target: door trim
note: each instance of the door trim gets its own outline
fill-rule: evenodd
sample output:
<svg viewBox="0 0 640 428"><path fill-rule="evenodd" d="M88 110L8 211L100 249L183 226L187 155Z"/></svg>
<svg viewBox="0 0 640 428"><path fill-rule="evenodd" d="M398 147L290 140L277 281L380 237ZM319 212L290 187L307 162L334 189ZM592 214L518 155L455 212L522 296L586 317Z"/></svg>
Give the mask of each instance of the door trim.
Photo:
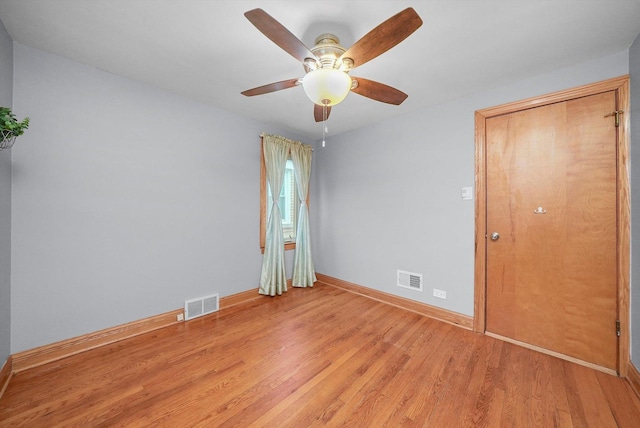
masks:
<svg viewBox="0 0 640 428"><path fill-rule="evenodd" d="M492 117L609 91L616 91L617 108L624 111L620 118L620 124L618 128L617 168L617 315L620 322L620 336L618 342L617 372L622 377L626 377L630 358L629 354L630 334L629 294L630 278L630 185L629 177L630 116L629 75L623 76L540 96L480 110L475 112L475 251L474 284L474 311L473 328L475 332L486 333L486 265L487 261L486 232L486 120ZM615 326L612 326L612 334L615 334Z"/></svg>

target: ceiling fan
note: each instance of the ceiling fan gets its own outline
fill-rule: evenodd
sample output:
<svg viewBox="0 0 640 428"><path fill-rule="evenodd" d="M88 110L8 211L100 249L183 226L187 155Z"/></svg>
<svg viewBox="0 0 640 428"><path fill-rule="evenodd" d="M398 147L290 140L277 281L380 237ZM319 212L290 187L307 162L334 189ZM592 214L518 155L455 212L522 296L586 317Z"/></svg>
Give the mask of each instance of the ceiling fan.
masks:
<svg viewBox="0 0 640 428"><path fill-rule="evenodd" d="M392 48L410 35L422 25L422 21L413 8L408 8L398 13L380 24L347 49L340 46L338 37L332 34L323 34L316 38L314 47L310 49L280 23L260 8L248 11L244 15L254 26L277 45L302 63L306 72L304 78L294 78L261 86L241 92L245 96L260 95L302 85L307 95L314 103L314 117L316 122L325 121L328 117L332 106L342 101L351 91L374 100L396 105L401 104L408 96L402 91L378 82L358 77L351 77L348 73L354 68L362 65Z"/></svg>

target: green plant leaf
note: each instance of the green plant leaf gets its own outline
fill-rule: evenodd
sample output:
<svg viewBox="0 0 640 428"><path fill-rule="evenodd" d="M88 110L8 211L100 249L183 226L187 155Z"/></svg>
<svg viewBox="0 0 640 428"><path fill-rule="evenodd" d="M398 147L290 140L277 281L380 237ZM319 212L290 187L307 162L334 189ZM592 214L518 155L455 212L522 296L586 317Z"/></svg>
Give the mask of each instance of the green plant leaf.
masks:
<svg viewBox="0 0 640 428"><path fill-rule="evenodd" d="M23 135L25 129L27 129L29 125L29 119L28 117L22 120L23 121L18 121L13 113L10 108L4 107L0 107L0 131L7 131L16 136Z"/></svg>

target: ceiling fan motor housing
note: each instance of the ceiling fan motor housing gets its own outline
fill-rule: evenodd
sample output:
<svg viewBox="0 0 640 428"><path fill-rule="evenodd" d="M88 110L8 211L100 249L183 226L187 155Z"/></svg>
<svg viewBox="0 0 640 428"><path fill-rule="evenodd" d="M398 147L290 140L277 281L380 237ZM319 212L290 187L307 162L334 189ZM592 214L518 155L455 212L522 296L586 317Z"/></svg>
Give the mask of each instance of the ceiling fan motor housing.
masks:
<svg viewBox="0 0 640 428"><path fill-rule="evenodd" d="M346 51L340 44L339 38L333 34L329 33L324 33L316 38L314 47L309 50L317 57L317 60L310 58L305 60L303 64L306 72L309 72L320 68L325 69L338 69L347 73L352 67L354 62L349 58L344 58L338 64L338 60Z"/></svg>

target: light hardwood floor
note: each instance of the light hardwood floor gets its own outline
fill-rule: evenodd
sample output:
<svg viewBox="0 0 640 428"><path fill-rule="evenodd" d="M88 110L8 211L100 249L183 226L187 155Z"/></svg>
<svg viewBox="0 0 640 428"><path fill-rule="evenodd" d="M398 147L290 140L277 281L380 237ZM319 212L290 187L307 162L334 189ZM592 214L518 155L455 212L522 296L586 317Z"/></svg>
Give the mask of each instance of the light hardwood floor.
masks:
<svg viewBox="0 0 640 428"><path fill-rule="evenodd" d="M311 289L290 289L283 297L264 297L226 309L209 316L179 324L15 374L0 402L0 426L52 427L56 426L295 427L321 426L382 427L416 426L421 427L556 427L640 427L640 401L622 379L422 316L327 285L319 284Z"/></svg>

